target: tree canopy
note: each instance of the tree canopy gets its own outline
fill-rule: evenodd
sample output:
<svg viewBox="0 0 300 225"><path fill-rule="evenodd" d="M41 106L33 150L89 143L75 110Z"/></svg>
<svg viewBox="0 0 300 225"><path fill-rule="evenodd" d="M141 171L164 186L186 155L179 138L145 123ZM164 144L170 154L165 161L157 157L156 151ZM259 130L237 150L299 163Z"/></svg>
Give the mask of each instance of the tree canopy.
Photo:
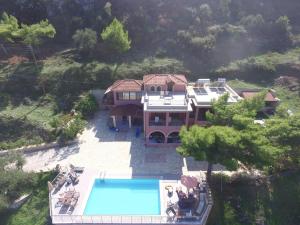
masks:
<svg viewBox="0 0 300 225"><path fill-rule="evenodd" d="M212 104L212 113L208 112L207 114L210 124L208 127L191 126L188 130L185 126L180 130L181 146L176 149L181 154L185 156L191 156L198 160L206 160L210 164L207 173L209 178L211 171L211 165L217 163L221 163L229 169L236 169L239 162L247 166L267 170L270 168L274 168L278 169L289 166L300 166L300 117L297 115L285 117L274 117L267 119L265 125L255 124L254 121L256 113L261 109L264 103L265 91L250 99L245 99L235 104L228 104L228 96L224 95Z"/></svg>
<svg viewBox="0 0 300 225"><path fill-rule="evenodd" d="M216 125L227 125L232 126L236 118L237 119L243 117L248 118L252 118L252 119L256 116L257 112L263 108L264 104L264 100L266 93L265 91L264 91L250 99L245 99L236 103L232 104L228 103L229 97L228 93L220 97L217 101L213 102L211 111L214 113L212 113L208 111L206 114L208 120L211 124Z"/></svg>
<svg viewBox="0 0 300 225"><path fill-rule="evenodd" d="M105 43L113 50L119 53L122 53L128 51L131 47L131 40L130 40L128 35L128 31L125 30L123 25L120 21L115 18L114 18L112 22L102 31L101 36Z"/></svg>
<svg viewBox="0 0 300 225"><path fill-rule="evenodd" d="M25 44L30 45L40 45L42 42L43 38L47 37L48 38L52 38L54 37L56 33L55 29L51 23L50 25L47 19L45 20L43 20L38 23L30 25L22 24L21 27L18 32L18 36L20 37Z"/></svg>
<svg viewBox="0 0 300 225"><path fill-rule="evenodd" d="M97 34L94 30L87 28L80 30L76 30L76 31L72 38L76 46L79 50L80 51L84 52L88 52L92 50L96 47L97 43Z"/></svg>
<svg viewBox="0 0 300 225"><path fill-rule="evenodd" d="M6 156L0 158L0 187L1 185L0 194L0 212L7 209L10 203L18 197L29 187L34 183L34 177L32 174L23 172L22 167L24 163L24 159L18 154L11 153Z"/></svg>
<svg viewBox="0 0 300 225"><path fill-rule="evenodd" d="M1 38L6 41L13 42L13 38L17 35L16 32L17 32L19 28L18 21L14 16L10 15L8 15L5 11L2 15L2 19L0 21L0 38Z"/></svg>

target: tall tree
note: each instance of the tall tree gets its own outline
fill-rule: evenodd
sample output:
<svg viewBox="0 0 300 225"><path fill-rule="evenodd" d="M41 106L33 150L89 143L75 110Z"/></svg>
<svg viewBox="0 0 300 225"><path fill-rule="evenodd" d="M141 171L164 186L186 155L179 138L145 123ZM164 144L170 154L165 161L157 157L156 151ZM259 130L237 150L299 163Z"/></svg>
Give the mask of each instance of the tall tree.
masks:
<svg viewBox="0 0 300 225"><path fill-rule="evenodd" d="M210 183L210 179L212 170L212 165L216 163L220 163L224 165L229 169L236 169L238 165L238 151L243 147L240 144L241 138L240 133L233 128L224 126L213 126L208 128L202 127L195 125L188 129L187 131L186 127L183 127L180 132L181 144L177 149L180 154L184 156L191 156L198 160L203 160L208 162L207 175L207 179Z"/></svg>
<svg viewBox="0 0 300 225"><path fill-rule="evenodd" d="M211 127L205 127L193 126L188 129L184 127L180 132L180 136L182 144L176 149L179 153L185 156L191 156L198 160L204 160L208 161L207 176L208 183L210 180L212 164L220 163L230 169L236 169L239 162L249 166L253 166L262 168L266 165L270 165L278 149L272 146L270 141L264 135L264 129L253 122L255 116L258 110L259 110L263 107L265 94L264 92L250 99L241 101L235 104L228 104L228 95L223 96L213 103L212 109L213 113L206 113L211 124Z"/></svg>
<svg viewBox="0 0 300 225"><path fill-rule="evenodd" d="M76 31L72 38L76 46L80 52L84 53L88 53L92 51L96 46L97 42L97 34L94 30L87 28L86 28L82 30L76 30Z"/></svg>
<svg viewBox="0 0 300 225"><path fill-rule="evenodd" d="M9 15L5 12L2 14L2 18L0 21L0 39L2 39L4 41L10 42L14 42L14 36L18 30L19 28L18 21L15 16ZM6 54L7 54L7 51L3 44L1 42L1 47Z"/></svg>
<svg viewBox="0 0 300 225"><path fill-rule="evenodd" d="M18 36L23 40L21 41L29 46L35 62L35 64L37 64L33 46L37 46L41 44L43 40L43 38L54 38L56 31L52 24L49 24L48 20L46 19L47 20L43 20L38 23L30 25L22 24L21 27L18 32Z"/></svg>
<svg viewBox="0 0 300 225"><path fill-rule="evenodd" d="M300 164L300 115L295 115L282 118L275 117L266 121L266 128L265 136L276 146L282 150L281 154L279 157L281 163L277 166L284 168L295 167L299 168Z"/></svg>
<svg viewBox="0 0 300 225"><path fill-rule="evenodd" d="M120 21L115 18L114 18L112 22L102 31L101 36L104 41L108 46L110 48L115 51L119 53L122 53L128 51L131 47L131 40L130 40L128 35L128 31L125 30L123 25Z"/></svg>
<svg viewBox="0 0 300 225"><path fill-rule="evenodd" d="M248 118L255 118L256 115L258 111L262 109L265 103L264 101L266 93L266 91L263 91L250 99L245 99L234 104L228 104L229 96L228 94L221 96L218 100L213 102L211 112L208 111L206 114L208 120L211 124L216 125L227 125L232 126L233 124L233 118L237 115Z"/></svg>
<svg viewBox="0 0 300 225"><path fill-rule="evenodd" d="M27 173L22 171L22 166L25 162L22 156L18 154L14 153L9 153L8 155L0 157L0 187L1 185L0 194L0 213L7 209L10 204L14 200L24 193L24 190L34 184L34 178L33 174Z"/></svg>

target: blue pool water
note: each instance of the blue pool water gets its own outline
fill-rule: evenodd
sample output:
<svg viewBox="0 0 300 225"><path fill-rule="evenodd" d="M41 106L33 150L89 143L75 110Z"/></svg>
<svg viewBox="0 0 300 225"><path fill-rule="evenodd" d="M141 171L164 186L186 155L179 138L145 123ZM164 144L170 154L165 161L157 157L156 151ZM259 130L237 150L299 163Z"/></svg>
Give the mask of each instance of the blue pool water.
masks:
<svg viewBox="0 0 300 225"><path fill-rule="evenodd" d="M104 180L96 179L91 192L84 211L84 215L160 215L160 203L159 184L159 180L155 179L106 179Z"/></svg>

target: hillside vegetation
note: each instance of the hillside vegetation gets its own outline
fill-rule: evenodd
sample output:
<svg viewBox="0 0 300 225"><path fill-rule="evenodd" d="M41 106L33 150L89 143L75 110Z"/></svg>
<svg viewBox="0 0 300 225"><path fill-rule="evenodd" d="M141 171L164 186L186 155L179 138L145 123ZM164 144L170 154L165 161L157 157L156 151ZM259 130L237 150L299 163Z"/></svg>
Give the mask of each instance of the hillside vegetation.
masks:
<svg viewBox="0 0 300 225"><path fill-rule="evenodd" d="M250 57L240 60L234 61L226 66L221 67L216 70L216 74L225 76L229 78L233 78L246 79L253 82L263 82L261 83L271 82L277 77L281 75L291 75L300 78L300 48L296 48L282 53L275 52L271 52L266 54Z"/></svg>

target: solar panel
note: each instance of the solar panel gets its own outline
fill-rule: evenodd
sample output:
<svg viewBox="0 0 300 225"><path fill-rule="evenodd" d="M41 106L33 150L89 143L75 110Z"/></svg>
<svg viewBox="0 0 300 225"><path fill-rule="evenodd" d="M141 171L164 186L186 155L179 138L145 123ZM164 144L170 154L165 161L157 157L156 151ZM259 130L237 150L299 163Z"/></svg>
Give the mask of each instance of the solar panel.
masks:
<svg viewBox="0 0 300 225"><path fill-rule="evenodd" d="M213 92L217 92L218 91L217 88L213 87L210 87L210 91Z"/></svg>
<svg viewBox="0 0 300 225"><path fill-rule="evenodd" d="M194 88L194 92L198 95L207 95L207 93L205 89L203 88Z"/></svg>
<svg viewBox="0 0 300 225"><path fill-rule="evenodd" d="M218 90L219 92L224 93L225 92L225 88L221 87L219 87Z"/></svg>

